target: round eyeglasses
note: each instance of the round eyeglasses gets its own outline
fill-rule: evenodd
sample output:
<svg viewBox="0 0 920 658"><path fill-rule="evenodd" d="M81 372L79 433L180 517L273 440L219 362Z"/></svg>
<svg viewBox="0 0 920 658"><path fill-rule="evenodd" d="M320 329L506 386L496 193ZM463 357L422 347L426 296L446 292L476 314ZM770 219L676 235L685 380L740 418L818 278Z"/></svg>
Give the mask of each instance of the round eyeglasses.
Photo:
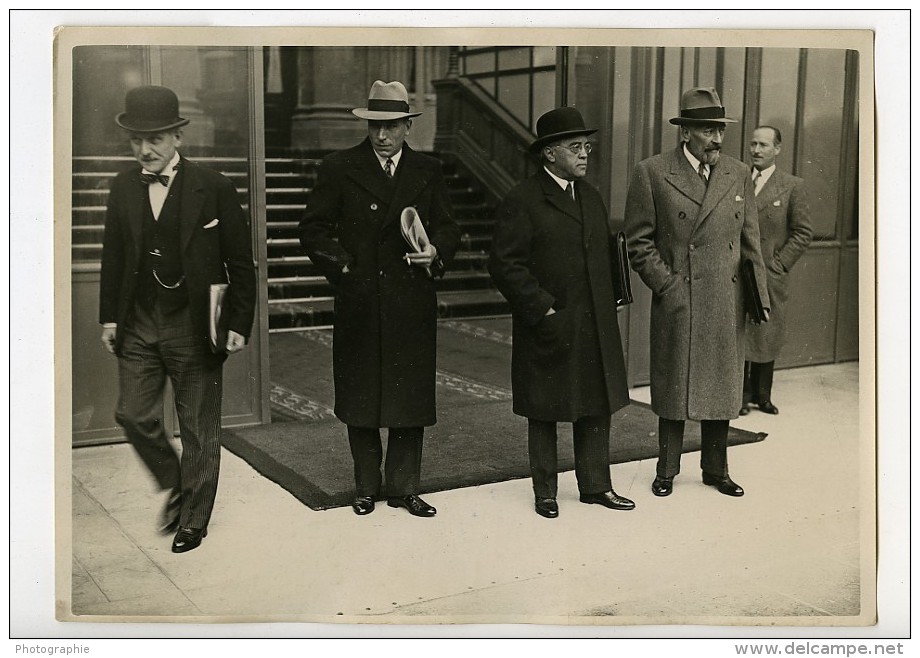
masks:
<svg viewBox="0 0 920 658"><path fill-rule="evenodd" d="M584 143L579 143L568 145L557 145L558 147L565 148L577 156L583 149L586 155L592 153L592 144L588 142Z"/></svg>

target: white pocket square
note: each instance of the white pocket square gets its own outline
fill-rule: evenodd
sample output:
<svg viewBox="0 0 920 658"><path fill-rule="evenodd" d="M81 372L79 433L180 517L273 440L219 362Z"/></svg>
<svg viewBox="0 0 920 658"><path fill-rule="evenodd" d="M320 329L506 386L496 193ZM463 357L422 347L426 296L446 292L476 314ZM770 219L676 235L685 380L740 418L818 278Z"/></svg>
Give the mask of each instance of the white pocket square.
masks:
<svg viewBox="0 0 920 658"><path fill-rule="evenodd" d="M742 196L736 194L735 201L742 201L744 200Z"/></svg>
<svg viewBox="0 0 920 658"><path fill-rule="evenodd" d="M773 202L773 206L781 206L781 200L776 200Z"/></svg>
<svg viewBox="0 0 920 658"><path fill-rule="evenodd" d="M216 218L207 224L202 227L205 229L210 229L216 227L219 223L219 219Z"/></svg>

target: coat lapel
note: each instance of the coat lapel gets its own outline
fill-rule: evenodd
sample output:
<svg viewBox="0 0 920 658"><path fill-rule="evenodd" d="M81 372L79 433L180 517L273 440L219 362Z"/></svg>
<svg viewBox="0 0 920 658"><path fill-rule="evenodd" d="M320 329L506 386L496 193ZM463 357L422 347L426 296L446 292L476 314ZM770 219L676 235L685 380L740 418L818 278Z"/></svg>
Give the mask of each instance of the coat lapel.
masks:
<svg viewBox="0 0 920 658"><path fill-rule="evenodd" d="M734 176L729 168L717 164L710 168L710 172L709 183L695 225L698 227L708 216L721 200L734 186Z"/></svg>
<svg viewBox="0 0 920 658"><path fill-rule="evenodd" d="M128 199L128 207L127 212L128 220L135 252L135 262L139 262L143 245L143 231L144 203L149 202L147 193L145 189L145 183L141 182L139 176L142 168L138 167L132 175L131 185L132 189Z"/></svg>
<svg viewBox="0 0 920 658"><path fill-rule="evenodd" d="M698 173L694 171L684 153L682 145L675 150L671 152L666 179L675 189L698 205L702 206L704 198L707 192L707 188L701 180Z"/></svg>
<svg viewBox="0 0 920 658"><path fill-rule="evenodd" d="M580 215L579 208L558 184L545 170L541 170L539 176L540 185L548 202L561 212L567 215L576 221L582 224L582 219ZM578 186L576 184L576 195L578 194L577 190Z"/></svg>
<svg viewBox="0 0 920 658"><path fill-rule="evenodd" d="M431 177L431 173L418 158L416 152L404 143L395 182L396 186L392 196L388 213L384 221L384 227L399 218L403 209L411 204L428 184Z"/></svg>
<svg viewBox="0 0 920 658"><path fill-rule="evenodd" d="M346 174L355 184L365 189L383 202L387 202L392 198L393 189L382 170L368 138L362 143L353 150L353 157L349 159L350 170Z"/></svg>
<svg viewBox="0 0 920 658"><path fill-rule="evenodd" d="M181 161L179 175L183 177L179 209L180 233L181 248L184 253L190 241L198 222L205 195L204 183L197 166L182 157Z"/></svg>
<svg viewBox="0 0 920 658"><path fill-rule="evenodd" d="M758 213L763 213L775 200L783 195L786 187L786 180L782 173L777 168L756 197Z"/></svg>

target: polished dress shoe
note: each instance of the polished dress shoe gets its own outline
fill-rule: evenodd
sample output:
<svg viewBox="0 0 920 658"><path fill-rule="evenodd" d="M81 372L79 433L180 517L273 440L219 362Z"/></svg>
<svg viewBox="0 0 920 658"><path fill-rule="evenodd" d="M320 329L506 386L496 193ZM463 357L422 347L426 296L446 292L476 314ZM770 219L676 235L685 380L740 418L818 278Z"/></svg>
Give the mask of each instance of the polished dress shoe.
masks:
<svg viewBox="0 0 920 658"><path fill-rule="evenodd" d="M758 408L763 412L769 414L775 415L779 414L779 409L769 400L767 400L762 402L758 403Z"/></svg>
<svg viewBox="0 0 920 658"><path fill-rule="evenodd" d="M181 507L181 492L173 489L160 515L159 526L159 532L164 535L172 534L178 530Z"/></svg>
<svg viewBox="0 0 920 658"><path fill-rule="evenodd" d="M194 528L180 527L172 543L172 552L179 553L190 551L198 547L207 535L207 528L199 529Z"/></svg>
<svg viewBox="0 0 920 658"><path fill-rule="evenodd" d="M739 416L745 416L749 414L750 413L750 409L745 405L743 406L742 406L739 412Z"/></svg>
<svg viewBox="0 0 920 658"><path fill-rule="evenodd" d="M408 510L411 515L422 517L433 517L437 513L436 508L428 504L417 495L412 494L402 497L389 497L387 503L389 507L402 507Z"/></svg>
<svg viewBox="0 0 920 658"><path fill-rule="evenodd" d="M535 509L536 513L546 518L557 518L559 514L557 502L554 498L543 498L537 497L535 500Z"/></svg>
<svg viewBox="0 0 920 658"><path fill-rule="evenodd" d="M667 496L671 494L673 489L673 478L669 478L657 476L653 482L651 488L654 495L661 497Z"/></svg>
<svg viewBox="0 0 920 658"><path fill-rule="evenodd" d="M352 503L352 507L355 514L360 515L367 515L374 511L375 507L375 503L372 497L362 496L355 498Z"/></svg>
<svg viewBox="0 0 920 658"><path fill-rule="evenodd" d="M620 496L615 491L611 490L605 492L593 494L581 494L579 497L580 502L588 504L597 504L602 505L610 509L621 510L631 510L635 508L635 503L630 499Z"/></svg>
<svg viewBox="0 0 920 658"><path fill-rule="evenodd" d="M719 492L725 495L736 497L744 496L744 492L742 488L734 482L727 476L723 478L710 475L704 472L702 476L702 480L705 485L713 486L717 488Z"/></svg>

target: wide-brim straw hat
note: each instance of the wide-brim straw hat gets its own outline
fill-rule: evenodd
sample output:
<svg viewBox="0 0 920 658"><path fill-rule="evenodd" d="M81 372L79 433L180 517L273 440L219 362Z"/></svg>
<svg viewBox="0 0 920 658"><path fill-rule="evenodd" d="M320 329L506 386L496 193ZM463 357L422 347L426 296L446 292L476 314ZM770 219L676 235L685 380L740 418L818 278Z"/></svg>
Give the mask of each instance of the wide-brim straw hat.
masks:
<svg viewBox="0 0 920 658"><path fill-rule="evenodd" d="M680 116L670 119L670 123L676 125L724 125L730 123L737 123L736 119L726 117L720 98L716 90L711 87L697 87L684 92L681 98L680 107Z"/></svg>
<svg viewBox="0 0 920 658"><path fill-rule="evenodd" d="M552 142L569 137L581 135L589 135L594 133L598 130L586 128L582 115L575 107L561 107L547 112L539 117L536 127L537 133L537 138L530 146L531 152L537 152L544 146Z"/></svg>
<svg viewBox="0 0 920 658"><path fill-rule="evenodd" d="M421 112L411 112L408 100L408 93L404 85L397 81L386 83L380 80L376 80L371 87L366 108L353 108L352 113L359 118L369 120L390 120L415 117L421 115Z"/></svg>
<svg viewBox="0 0 920 658"><path fill-rule="evenodd" d="M117 125L126 130L133 132L152 133L161 132L180 127L189 123L189 119L179 117L179 102L175 93L166 87L158 86L141 86L131 89L125 96L125 111L117 115L115 119Z"/></svg>

